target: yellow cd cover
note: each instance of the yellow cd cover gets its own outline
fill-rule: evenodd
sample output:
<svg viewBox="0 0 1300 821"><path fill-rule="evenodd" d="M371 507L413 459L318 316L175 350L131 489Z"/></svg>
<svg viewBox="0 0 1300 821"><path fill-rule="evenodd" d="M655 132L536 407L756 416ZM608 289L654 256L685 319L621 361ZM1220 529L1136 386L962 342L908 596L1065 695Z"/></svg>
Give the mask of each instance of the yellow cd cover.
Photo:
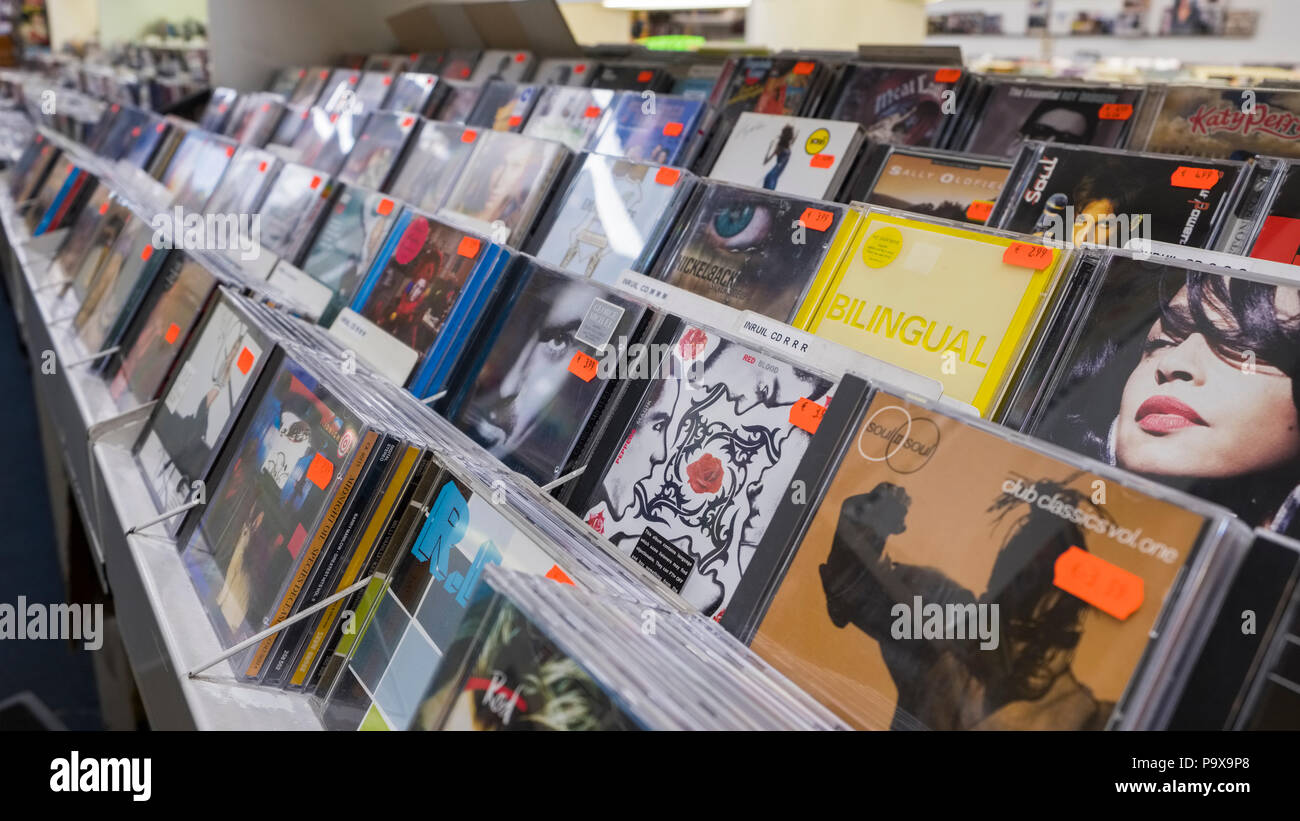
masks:
<svg viewBox="0 0 1300 821"><path fill-rule="evenodd" d="M863 215L857 231L837 265L822 268L792 324L818 336L942 382L945 395L974 406L985 417L992 415L1051 296L1066 256L1063 251L999 232L965 227L943 220L923 220L872 208Z"/></svg>

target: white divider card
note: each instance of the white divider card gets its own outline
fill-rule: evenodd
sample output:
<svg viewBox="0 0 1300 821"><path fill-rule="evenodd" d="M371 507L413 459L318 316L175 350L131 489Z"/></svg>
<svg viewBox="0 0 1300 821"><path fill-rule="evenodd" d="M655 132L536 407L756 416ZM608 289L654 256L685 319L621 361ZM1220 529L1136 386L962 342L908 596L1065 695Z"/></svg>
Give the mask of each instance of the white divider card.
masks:
<svg viewBox="0 0 1300 821"><path fill-rule="evenodd" d="M419 358L419 353L404 344L366 318L348 308L344 307L328 330L329 334L350 350L354 351L361 360L374 370L399 386L404 386Z"/></svg>
<svg viewBox="0 0 1300 821"><path fill-rule="evenodd" d="M942 394L942 385L938 381L871 357L765 316L749 311L742 311L733 324L721 327L728 330L739 340L773 352L791 361L802 364L811 369L834 374L853 373L866 379L877 385L882 385L931 401L938 401Z"/></svg>
<svg viewBox="0 0 1300 821"><path fill-rule="evenodd" d="M1187 261L1240 271L1270 279L1283 284L1300 285L1300 266L1263 259L1160 242L1151 242L1146 249L1132 248L1135 258L1142 259L1151 258L1178 261Z"/></svg>
<svg viewBox="0 0 1300 821"><path fill-rule="evenodd" d="M699 295L633 271L628 270L620 274L615 283L617 289L656 309L681 317L699 324L723 330L733 327L737 322L741 312Z"/></svg>
<svg viewBox="0 0 1300 821"><path fill-rule="evenodd" d="M251 253L246 253L237 248L230 248L222 252L226 258L244 273L246 277L253 281L262 282L267 281L280 260L277 254L259 244L254 247Z"/></svg>
<svg viewBox="0 0 1300 821"><path fill-rule="evenodd" d="M314 321L318 319L328 305L332 295L331 289L313 279L300 269L281 258L271 270L266 280L268 285L284 294L290 302L299 308Z"/></svg>

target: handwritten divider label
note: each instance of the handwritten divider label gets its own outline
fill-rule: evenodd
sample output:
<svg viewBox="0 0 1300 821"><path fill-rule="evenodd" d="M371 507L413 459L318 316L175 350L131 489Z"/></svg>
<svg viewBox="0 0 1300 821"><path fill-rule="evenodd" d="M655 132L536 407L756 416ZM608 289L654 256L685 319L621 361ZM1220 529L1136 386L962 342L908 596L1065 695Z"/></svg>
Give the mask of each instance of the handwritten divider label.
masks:
<svg viewBox="0 0 1300 821"><path fill-rule="evenodd" d="M1120 620L1127 619L1140 607L1144 599L1144 580L1139 576L1076 546L1072 546L1055 561L1053 585Z"/></svg>

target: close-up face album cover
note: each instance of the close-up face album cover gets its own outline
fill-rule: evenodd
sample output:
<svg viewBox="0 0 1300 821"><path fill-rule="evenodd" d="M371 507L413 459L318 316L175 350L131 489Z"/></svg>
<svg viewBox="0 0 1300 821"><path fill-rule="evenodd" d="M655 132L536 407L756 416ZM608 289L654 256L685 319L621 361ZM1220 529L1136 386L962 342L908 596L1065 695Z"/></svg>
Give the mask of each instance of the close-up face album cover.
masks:
<svg viewBox="0 0 1300 821"><path fill-rule="evenodd" d="M27 731L12 783L50 798L168 802L197 769L220 773L224 741L197 745L193 731L318 733L311 754L354 763L347 785L378 783L390 751L356 756L350 732L382 732L378 744L428 743L418 731L804 731L789 744L873 744L853 731L948 731L940 791L903 732L865 766L908 794L981 794L1013 764L1030 794L1068 783L1071 795L1268 793L1287 784L1271 739L1300 728L1300 70L1300 4L1276 0L841 0L705 2L558 0L0 1L0 412L11 449L0 492L0 730ZM1000 749L1032 731L1040 751ZM861 758L817 755L832 770Z"/></svg>

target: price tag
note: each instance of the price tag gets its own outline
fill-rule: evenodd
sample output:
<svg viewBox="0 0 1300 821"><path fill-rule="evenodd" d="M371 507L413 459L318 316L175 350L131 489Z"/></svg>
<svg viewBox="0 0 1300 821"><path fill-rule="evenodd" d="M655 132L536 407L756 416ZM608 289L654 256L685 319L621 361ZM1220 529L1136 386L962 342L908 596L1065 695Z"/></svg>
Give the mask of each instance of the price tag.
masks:
<svg viewBox="0 0 1300 821"><path fill-rule="evenodd" d="M969 205L966 211L966 215L967 219L982 223L986 222L991 213L994 205L993 201L976 200Z"/></svg>
<svg viewBox="0 0 1300 821"><path fill-rule="evenodd" d="M815 63L811 61L801 61L796 63L792 70L795 75L807 75L812 73L815 68Z"/></svg>
<svg viewBox="0 0 1300 821"><path fill-rule="evenodd" d="M643 83L651 80L653 76L653 70L642 70L637 77L637 82Z"/></svg>
<svg viewBox="0 0 1300 821"><path fill-rule="evenodd" d="M318 452L314 456L306 472L306 478L318 487L324 490L329 484L334 472L334 466L328 459Z"/></svg>
<svg viewBox="0 0 1300 821"><path fill-rule="evenodd" d="M235 148L232 146L227 146L225 150L226 155L228 158L233 156L235 152Z"/></svg>
<svg viewBox="0 0 1300 821"><path fill-rule="evenodd" d="M472 258L478 254L481 246L480 240L474 237L466 236L460 240L457 251L459 255L469 258Z"/></svg>
<svg viewBox="0 0 1300 821"><path fill-rule="evenodd" d="M162 133L166 127L165 123L160 122L156 125L155 130L158 133Z"/></svg>
<svg viewBox="0 0 1300 821"><path fill-rule="evenodd" d="M600 116L601 112L601 107L592 105L586 108L584 115L587 118L596 118Z"/></svg>
<svg viewBox="0 0 1300 821"><path fill-rule="evenodd" d="M1196 189L1208 189L1213 187L1222 176L1222 172L1213 168L1179 166L1171 176L1171 185L1174 187Z"/></svg>
<svg viewBox="0 0 1300 821"><path fill-rule="evenodd" d="M382 216L386 216L392 213L395 204L394 201L388 198L384 198L377 204L377 213Z"/></svg>
<svg viewBox="0 0 1300 821"><path fill-rule="evenodd" d="M594 358L580 351L576 351L569 364L568 370L585 382L589 382L596 377L598 361Z"/></svg>
<svg viewBox="0 0 1300 821"><path fill-rule="evenodd" d="M143 261L147 261L153 256L153 244L148 244L143 247L140 256Z"/></svg>
<svg viewBox="0 0 1300 821"><path fill-rule="evenodd" d="M835 159L834 155L820 154L816 154L810 158L810 166L814 168L824 169L829 168L833 165Z"/></svg>
<svg viewBox="0 0 1300 821"><path fill-rule="evenodd" d="M401 121L400 126L402 128L408 128L412 126L414 122L414 117L406 117Z"/></svg>
<svg viewBox="0 0 1300 821"><path fill-rule="evenodd" d="M1128 618L1140 607L1144 599L1144 579L1076 546L1072 546L1057 558L1054 567L1053 585L1120 620Z"/></svg>
<svg viewBox="0 0 1300 821"><path fill-rule="evenodd" d="M109 203L106 201L99 206L98 213L102 216L107 212L109 208Z"/></svg>
<svg viewBox="0 0 1300 821"><path fill-rule="evenodd" d="M669 186L675 185L680 176L680 170L675 168L665 167L661 167L657 172L655 176L655 182L662 185Z"/></svg>
<svg viewBox="0 0 1300 821"><path fill-rule="evenodd" d="M514 58L516 62L521 63L526 60L526 54L522 52L516 54Z"/></svg>
<svg viewBox="0 0 1300 821"><path fill-rule="evenodd" d="M179 324L171 323L164 335L164 339L168 345L174 344L179 336L180 330Z"/></svg>
<svg viewBox="0 0 1300 821"><path fill-rule="evenodd" d="M683 123L679 122L670 122L665 124L662 132L664 136L672 137L676 137L681 135L684 129Z"/></svg>
<svg viewBox="0 0 1300 821"><path fill-rule="evenodd" d="M477 137L477 131L472 129L466 129L462 132L461 139L462 143L471 143L475 141Z"/></svg>
<svg viewBox="0 0 1300 821"><path fill-rule="evenodd" d="M320 175L314 175L309 185L310 189L314 190L319 187L321 180Z"/></svg>
<svg viewBox="0 0 1300 821"><path fill-rule="evenodd" d="M957 68L944 68L936 70L934 77L935 81L939 83L952 83L958 81L962 75L962 70Z"/></svg>
<svg viewBox="0 0 1300 821"><path fill-rule="evenodd" d="M242 374L247 375L254 363L255 357L250 348L244 347L241 352L236 361L236 366Z"/></svg>
<svg viewBox="0 0 1300 821"><path fill-rule="evenodd" d="M808 207L801 216L800 219L804 226L812 230L822 232L828 229L833 221L834 216L832 212L825 210Z"/></svg>
<svg viewBox="0 0 1300 821"><path fill-rule="evenodd" d="M575 586L571 578L557 565L553 565L545 575L546 578L564 584Z"/></svg>
<svg viewBox="0 0 1300 821"><path fill-rule="evenodd" d="M1133 105L1124 103L1111 103L1102 105L1099 110L1098 117L1103 120L1126 120L1132 117L1133 111Z"/></svg>
<svg viewBox="0 0 1300 821"><path fill-rule="evenodd" d="M1006 264L1029 268L1035 270L1040 270L1047 267L1053 258L1052 251L1048 248L1043 246L1020 242L1013 242L1004 250L1003 261Z"/></svg>
<svg viewBox="0 0 1300 821"><path fill-rule="evenodd" d="M268 165L267 161L260 161L258 168L259 173L264 173L267 169Z"/></svg>
<svg viewBox="0 0 1300 821"><path fill-rule="evenodd" d="M141 133L141 127L137 126L132 129L131 133L132 137L139 137Z"/></svg>
<svg viewBox="0 0 1300 821"><path fill-rule="evenodd" d="M791 424L811 434L815 434L826 411L826 407L806 398L801 398L790 408L789 419Z"/></svg>
<svg viewBox="0 0 1300 821"><path fill-rule="evenodd" d="M585 72L586 68L586 64L579 63L573 67L573 72L577 74L581 74Z"/></svg>
<svg viewBox="0 0 1300 821"><path fill-rule="evenodd" d="M392 77L387 75L383 77L382 81L384 85L390 85L392 81Z"/></svg>
<svg viewBox="0 0 1300 821"><path fill-rule="evenodd" d="M508 126L511 128L517 128L522 122L522 117L518 115L512 115L508 120Z"/></svg>

